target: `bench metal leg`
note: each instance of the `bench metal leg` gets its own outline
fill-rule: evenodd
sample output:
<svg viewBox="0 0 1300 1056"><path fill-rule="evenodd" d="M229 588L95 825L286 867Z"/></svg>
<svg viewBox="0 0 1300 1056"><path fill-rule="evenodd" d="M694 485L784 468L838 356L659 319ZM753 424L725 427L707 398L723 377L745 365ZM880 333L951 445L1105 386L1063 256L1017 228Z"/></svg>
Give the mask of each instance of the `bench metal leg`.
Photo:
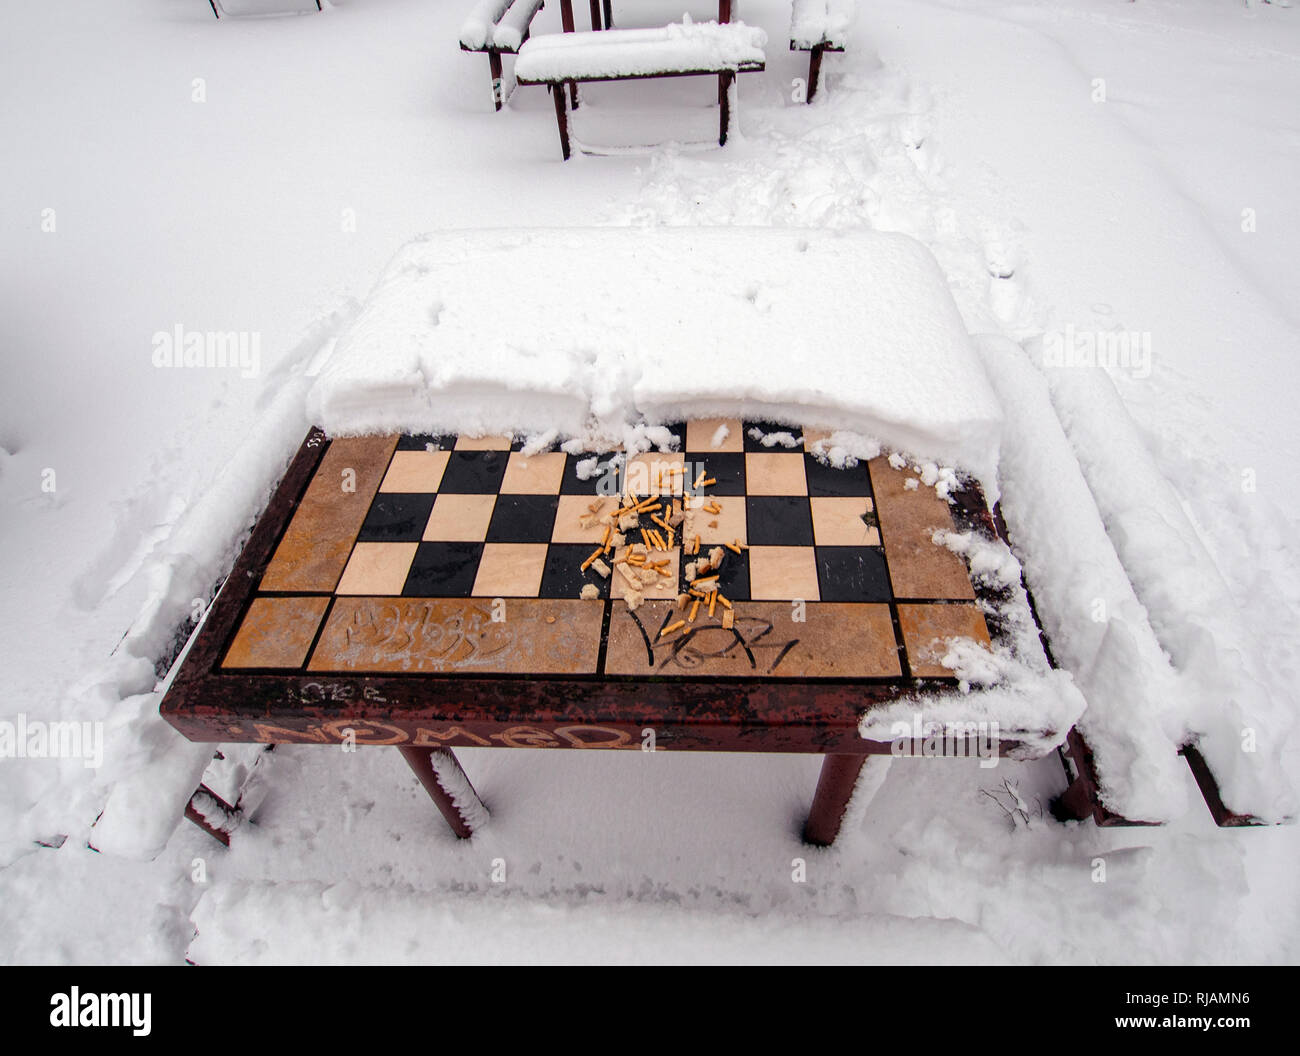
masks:
<svg viewBox="0 0 1300 1056"><path fill-rule="evenodd" d="M215 0L209 0L210 5L213 11L215 17L219 20L220 16Z"/></svg>
<svg viewBox="0 0 1300 1056"><path fill-rule="evenodd" d="M398 750L416 775L457 837L465 839L473 835L475 823L482 824L488 813L453 753L448 748L399 746Z"/></svg>
<svg viewBox="0 0 1300 1056"><path fill-rule="evenodd" d="M604 28L607 29L611 28L613 24L612 19L612 0L603 0L603 10Z"/></svg>
<svg viewBox="0 0 1300 1056"><path fill-rule="evenodd" d="M720 119L719 145L724 146L727 140L730 121L730 104L729 93L731 84L734 79L734 74L730 70L719 74L719 97Z"/></svg>
<svg viewBox="0 0 1300 1056"><path fill-rule="evenodd" d="M810 54L809 73L806 99L806 103L811 103L817 90L823 54L825 49L824 45L813 45Z"/></svg>
<svg viewBox="0 0 1300 1056"><path fill-rule="evenodd" d="M499 112L502 108L504 99L503 66L500 52L494 49L489 49L488 54L495 110Z"/></svg>
<svg viewBox="0 0 1300 1056"><path fill-rule="evenodd" d="M563 156L566 161L570 159L570 144L565 99L565 89L563 84L554 84L550 87L556 114Z"/></svg>
<svg viewBox="0 0 1300 1056"><path fill-rule="evenodd" d="M605 28L602 23L601 12L601 5L600 0L589 0L589 8L591 23L591 30L598 31Z"/></svg>
<svg viewBox="0 0 1300 1056"><path fill-rule="evenodd" d="M812 806L803 831L803 838L806 843L818 846L831 846L838 835L845 812L856 786L859 775L868 757L864 755L845 755L827 754L824 759Z"/></svg>

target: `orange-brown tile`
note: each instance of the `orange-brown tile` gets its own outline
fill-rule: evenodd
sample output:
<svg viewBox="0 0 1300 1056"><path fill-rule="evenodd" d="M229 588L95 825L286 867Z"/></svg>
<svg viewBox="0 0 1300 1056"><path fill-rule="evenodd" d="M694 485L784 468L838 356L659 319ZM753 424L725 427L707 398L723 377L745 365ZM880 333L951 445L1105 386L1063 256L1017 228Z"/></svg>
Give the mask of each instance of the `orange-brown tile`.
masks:
<svg viewBox="0 0 1300 1056"><path fill-rule="evenodd" d="M953 677L953 671L939 662L948 650L947 640L955 638L971 639L986 648L991 644L983 614L975 604L898 604L899 621L912 674L917 677Z"/></svg>
<svg viewBox="0 0 1300 1056"><path fill-rule="evenodd" d="M502 484L499 490L501 494L532 494L557 495L560 490L567 455L562 452L552 452L530 455L514 452L510 454Z"/></svg>
<svg viewBox="0 0 1300 1056"><path fill-rule="evenodd" d="M687 422L685 450L692 452L743 452L743 423L738 419L713 418L696 420ZM714 446L713 439L724 424L728 430L718 445Z"/></svg>
<svg viewBox="0 0 1300 1056"><path fill-rule="evenodd" d="M547 551L547 544L489 543L484 546L473 590L474 596L482 598L509 597L535 597L539 590Z"/></svg>
<svg viewBox="0 0 1300 1056"><path fill-rule="evenodd" d="M450 453L446 451L396 451L379 489L383 492L425 493L436 492L441 481Z"/></svg>
<svg viewBox="0 0 1300 1056"><path fill-rule="evenodd" d="M365 598L338 598L311 659L309 671L462 673L467 674L595 674L599 651L604 606L576 600L542 599L508 599L496 612L489 599Z"/></svg>
<svg viewBox="0 0 1300 1056"><path fill-rule="evenodd" d="M702 677L887 678L902 674L888 605L880 604L808 603L801 623L796 621L789 603L740 601L734 602L735 622L733 630L723 628L719 609L710 619L701 608L694 622L661 638L660 631L682 617L672 601L646 601L633 612L620 602L612 607L605 667L606 674Z"/></svg>
<svg viewBox="0 0 1300 1056"><path fill-rule="evenodd" d="M302 666L329 601L326 597L259 597L254 600L243 620L226 655L223 666L229 668L297 668Z"/></svg>
<svg viewBox="0 0 1300 1056"><path fill-rule="evenodd" d="M803 448L806 453L815 453L816 444L826 441L831 437L832 433L826 430L815 430L805 429L803 432Z"/></svg>
<svg viewBox="0 0 1300 1056"><path fill-rule="evenodd" d="M967 600L975 597L965 563L961 557L933 541L933 534L940 529L952 530L953 523L947 503L931 488L924 485L909 489L904 482L917 477L907 471L894 469L883 456L869 463L877 517L896 598Z"/></svg>
<svg viewBox="0 0 1300 1056"><path fill-rule="evenodd" d="M335 592L339 595L397 595L401 593L419 544L415 543L385 543L361 542L356 545Z"/></svg>
<svg viewBox="0 0 1300 1056"><path fill-rule="evenodd" d="M769 546L756 546L748 549L750 586L750 596L756 600L793 600L816 601L820 598L815 553L813 547Z"/></svg>
<svg viewBox="0 0 1300 1056"><path fill-rule="evenodd" d="M397 441L397 436L381 437L342 438L332 441L301 501L263 577L260 588L267 591L333 591L348 560L355 539L389 463Z"/></svg>
<svg viewBox="0 0 1300 1056"><path fill-rule="evenodd" d="M451 494L443 493L436 497L430 516L422 536L425 541L456 541L481 542L485 540L497 497L491 494Z"/></svg>
<svg viewBox="0 0 1300 1056"><path fill-rule="evenodd" d="M815 544L825 546L880 546L880 536L877 528L868 525L863 518L874 510L871 498L811 497L811 505Z"/></svg>
<svg viewBox="0 0 1300 1056"><path fill-rule="evenodd" d="M749 495L806 495L807 487L804 466L804 454L800 452L751 452L745 455L746 489Z"/></svg>

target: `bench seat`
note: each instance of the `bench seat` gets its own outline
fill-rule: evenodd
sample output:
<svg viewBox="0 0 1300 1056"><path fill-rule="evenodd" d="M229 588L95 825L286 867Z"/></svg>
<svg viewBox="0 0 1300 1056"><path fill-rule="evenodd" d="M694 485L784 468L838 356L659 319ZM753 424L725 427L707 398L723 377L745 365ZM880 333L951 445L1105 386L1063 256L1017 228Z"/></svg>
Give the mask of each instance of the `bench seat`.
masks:
<svg viewBox="0 0 1300 1056"><path fill-rule="evenodd" d="M554 84L572 81L615 80L657 76L748 71L764 68L766 35L762 30L739 23L671 24L665 27L556 34L534 38L520 49L515 74L521 84Z"/></svg>

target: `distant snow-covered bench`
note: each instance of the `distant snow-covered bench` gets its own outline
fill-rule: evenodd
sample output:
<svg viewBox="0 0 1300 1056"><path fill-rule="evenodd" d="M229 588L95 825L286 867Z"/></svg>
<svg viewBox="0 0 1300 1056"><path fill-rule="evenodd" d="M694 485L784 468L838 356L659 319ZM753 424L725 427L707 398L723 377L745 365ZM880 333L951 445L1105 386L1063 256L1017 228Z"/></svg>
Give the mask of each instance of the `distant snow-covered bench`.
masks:
<svg viewBox="0 0 1300 1056"><path fill-rule="evenodd" d="M740 23L692 23L688 21L657 28L579 32L542 36L529 41L519 51L515 71L518 84L547 84L552 90L564 159L571 157L563 85L585 82L717 74L719 81L720 126L719 145L725 145L729 123L729 88L736 73L764 70L766 34L760 29Z"/></svg>
<svg viewBox="0 0 1300 1056"><path fill-rule="evenodd" d="M843 52L847 42L848 28L854 16L856 0L793 0L790 38L790 50L810 51L810 59L806 101L811 102L817 89L822 56L825 51Z"/></svg>
<svg viewBox="0 0 1300 1056"><path fill-rule="evenodd" d="M460 48L468 52L486 52L489 58L493 97L496 110L500 111L505 98L502 69L501 54L515 54L528 39L532 20L544 4L544 0L478 0L462 26L460 33Z"/></svg>

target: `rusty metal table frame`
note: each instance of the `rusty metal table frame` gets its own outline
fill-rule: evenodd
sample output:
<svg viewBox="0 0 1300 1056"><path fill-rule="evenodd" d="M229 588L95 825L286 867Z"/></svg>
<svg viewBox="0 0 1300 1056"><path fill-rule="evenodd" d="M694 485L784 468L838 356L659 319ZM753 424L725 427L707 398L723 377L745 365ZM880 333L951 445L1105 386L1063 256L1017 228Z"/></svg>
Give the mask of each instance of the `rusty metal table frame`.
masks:
<svg viewBox="0 0 1300 1056"><path fill-rule="evenodd" d="M891 754L892 743L864 740L857 731L863 711L906 693L919 699L952 690L955 679L913 678L900 651L903 677L867 679L663 678L595 676L479 676L416 674L243 673L220 667L223 653L330 442L321 431L312 429L292 461L183 657L161 707L163 717L190 740L212 742L352 744L397 747L458 836L469 837L480 803L464 801L474 791L451 750L456 747L488 747L643 750L644 731L654 731L654 750L818 754L825 757L803 837L810 844L825 846L834 842L861 769L869 756ZM967 525L997 535L997 525L977 489L970 485L957 493L953 513ZM998 751L1005 753L1020 746L1013 740L1001 740Z"/></svg>

